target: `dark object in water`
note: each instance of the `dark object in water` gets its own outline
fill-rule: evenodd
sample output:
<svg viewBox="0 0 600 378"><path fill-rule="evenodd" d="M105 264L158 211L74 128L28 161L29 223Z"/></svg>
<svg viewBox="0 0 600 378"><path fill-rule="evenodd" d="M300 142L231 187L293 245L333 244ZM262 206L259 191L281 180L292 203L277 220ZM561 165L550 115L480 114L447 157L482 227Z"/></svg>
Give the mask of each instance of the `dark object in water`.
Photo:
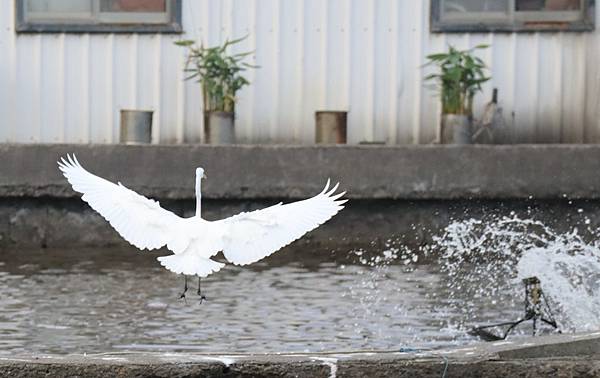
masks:
<svg viewBox="0 0 600 378"><path fill-rule="evenodd" d="M555 329L559 328L553 316L547 301L543 293L540 280L536 277L528 277L523 280L525 287L525 316L517 321L511 322L505 322L484 326L476 327L469 331L469 334L477 336L486 341L491 341L504 340L516 326L528 320L532 320L533 332L534 337L537 333L537 324L538 320L541 322L549 325ZM500 335L496 334L492 331L495 328L501 329L507 326L509 327Z"/></svg>

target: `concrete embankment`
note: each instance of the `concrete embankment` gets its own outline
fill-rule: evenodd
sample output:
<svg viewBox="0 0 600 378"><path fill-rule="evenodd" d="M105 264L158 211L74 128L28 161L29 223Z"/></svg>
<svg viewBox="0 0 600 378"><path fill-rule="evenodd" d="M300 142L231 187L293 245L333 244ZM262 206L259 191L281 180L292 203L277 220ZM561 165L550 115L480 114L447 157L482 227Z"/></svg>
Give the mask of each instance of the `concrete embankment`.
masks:
<svg viewBox="0 0 600 378"><path fill-rule="evenodd" d="M297 146L199 146L45 145L0 145L0 246L52 247L107 246L123 244L122 239L73 192L56 167L56 159L74 152L84 166L93 172L161 201L162 206L183 216L194 214L194 167L203 166L209 175L203 186L204 199L203 214L207 219L216 219L276 203L314 195L322 189L326 177L339 181L351 200L342 214L307 236L302 242L345 245L367 244L375 240L397 240L412 247L428 243L435 234L452 220L514 213L522 217L534 217L558 229L570 229L585 216L590 227L600 227L600 146L533 145L511 146L410 146L406 147L356 146L307 147Z"/></svg>
<svg viewBox="0 0 600 378"><path fill-rule="evenodd" d="M338 353L261 355L166 353L107 353L90 355L40 356L28 355L0 358L0 376L15 377L67 377L76 376L99 377L113 376L126 377L170 377L174 376L189 377L412 377L569 377L597 377L600 373L600 333L572 335L559 335L473 345L468 347L432 351L344 352Z"/></svg>
<svg viewBox="0 0 600 378"><path fill-rule="evenodd" d="M193 199L194 167L205 167L209 179L204 182L203 192L205 197L211 199L303 198L321 190L326 177L340 181L352 199L437 199L441 200L478 198L489 199L561 199L565 194L571 198L600 199L600 145L446 146L332 146L328 147L259 145L221 146L190 145L162 146L83 145L0 145L0 197L74 197L73 193L56 168L56 159L73 152L88 169L111 180L118 180L141 193L164 199Z"/></svg>

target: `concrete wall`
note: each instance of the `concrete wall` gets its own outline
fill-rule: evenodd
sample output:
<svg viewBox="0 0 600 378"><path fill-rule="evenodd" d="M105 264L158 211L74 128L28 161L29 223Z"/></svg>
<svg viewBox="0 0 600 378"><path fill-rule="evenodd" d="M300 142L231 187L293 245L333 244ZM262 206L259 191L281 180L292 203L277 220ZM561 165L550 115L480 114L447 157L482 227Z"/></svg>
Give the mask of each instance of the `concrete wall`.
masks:
<svg viewBox="0 0 600 378"><path fill-rule="evenodd" d="M199 86L183 80L184 50L172 44L179 38L193 38L213 46L229 37L250 36L237 51L257 51L251 60L262 67L248 75L252 85L241 91L237 108L237 135L240 141L249 143L274 142L309 144L314 142L314 110L348 110L349 143L378 140L393 144L427 144L436 138L440 112L439 99L422 81L428 70L422 67L426 55L445 50L449 43L463 49L488 43L492 48L478 53L490 68L492 79L476 99L476 113L481 114L484 103L490 100L492 88L497 87L506 122L516 142L576 143L600 141L600 32L482 33L435 34L429 31L430 0L302 0L294 1L260 0L183 0L183 35L101 34L17 34L14 30L14 1L0 1L0 143L116 143L119 135L119 110L125 108L150 109L155 111L153 143L199 142L202 138L202 112Z"/></svg>
<svg viewBox="0 0 600 378"><path fill-rule="evenodd" d="M339 181L351 200L342 213L295 244L300 249L308 242L315 254L341 247L345 250L390 241L416 248L427 243L452 220L514 214L524 218L535 217L561 233L580 225L582 229L600 227L600 175L600 146L547 146L465 147L439 146L383 148L379 147L185 146L148 146L2 145L0 151L0 247L89 247L126 245L122 238L71 189L56 167L56 160L68 152L75 152L84 166L93 172L160 200L162 206L182 216L192 216L195 208L193 187L195 166L202 165L207 171L204 192L203 217L212 220L290 200L314 195L322 189L326 176Z"/></svg>
<svg viewBox="0 0 600 378"><path fill-rule="evenodd" d="M92 172L153 197L165 199L194 199L194 168L204 166L208 177L203 183L204 198L219 199L301 198L316 194L322 189L328 177L340 184L352 199L467 199L472 198L495 199L559 199L564 197L590 199L600 198L600 146L585 145L473 146L369 147L365 146L315 147L263 146L228 146L216 147L197 145L172 146L72 145L0 145L0 197L36 197L45 196L72 197L76 195L57 169L56 161L68 153L76 153L81 163Z"/></svg>
<svg viewBox="0 0 600 378"><path fill-rule="evenodd" d="M463 347L433 350L403 350L338 352L310 353L286 353L259 355L230 353L226 355L217 354L148 352L144 353L115 353L58 355L48 354L39 355L19 354L0 359L0 377L69 377L73 376L102 377L110 376L129 377L151 376L156 377L312 377L379 377L400 378L435 377L587 377L596 377L600 368L599 352L600 346L596 333L568 334L520 338L499 343L481 343Z"/></svg>

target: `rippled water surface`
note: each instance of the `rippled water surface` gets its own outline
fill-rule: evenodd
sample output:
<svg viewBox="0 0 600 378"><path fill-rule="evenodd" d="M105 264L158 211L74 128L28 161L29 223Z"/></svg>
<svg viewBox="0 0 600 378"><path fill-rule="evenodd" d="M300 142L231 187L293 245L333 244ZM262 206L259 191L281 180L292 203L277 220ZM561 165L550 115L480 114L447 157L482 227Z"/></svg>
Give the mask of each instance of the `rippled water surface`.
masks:
<svg viewBox="0 0 600 378"><path fill-rule="evenodd" d="M308 252L305 246L282 252L283 258L270 258L249 268L230 266L204 280L202 287L208 300L200 305L196 293L196 280L191 280L186 303L178 298L183 285L183 278L164 270L155 259L158 254L138 252L132 249L1 251L0 260L0 353L88 353L127 350L226 352L276 352L371 349L395 349L411 347L431 347L474 341L454 325L465 321L466 315L456 303L460 298L448 295L448 279L435 264L419 261L419 257L387 251L369 253L364 251ZM478 321L516 318L517 310L512 306L507 307L491 298L481 298Z"/></svg>
<svg viewBox="0 0 600 378"><path fill-rule="evenodd" d="M298 243L256 264L242 268L230 265L203 281L203 290L208 300L201 305L196 294L196 281L191 279L186 301L179 300L184 278L164 270L155 259L160 253L139 252L135 249L9 250L0 251L0 354L37 353L89 353L127 351L195 351L205 353L246 353L371 350L394 350L413 348L431 348L475 342L475 338L466 334L473 326L516 320L524 315L522 278L539 277L548 304L544 316L554 318L562 332L592 331L600 329L600 234L582 212L581 226L559 232L533 218L522 218L512 215L453 221L426 246L411 251L399 242L390 241L362 249L340 248L329 250ZM515 329L516 335L532 334L531 322Z"/></svg>

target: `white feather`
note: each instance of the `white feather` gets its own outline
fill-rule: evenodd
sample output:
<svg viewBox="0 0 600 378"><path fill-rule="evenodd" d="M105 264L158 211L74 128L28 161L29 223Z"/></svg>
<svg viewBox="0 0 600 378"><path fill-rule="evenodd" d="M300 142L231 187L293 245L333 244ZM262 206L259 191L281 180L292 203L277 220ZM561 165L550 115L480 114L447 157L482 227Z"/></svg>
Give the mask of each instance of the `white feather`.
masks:
<svg viewBox="0 0 600 378"><path fill-rule="evenodd" d="M158 202L142 196L120 184L115 184L88 172L81 166L75 157L67 156L67 160L63 159L59 163L59 168L72 186L74 190L83 194L82 199L106 219L117 232L126 240L138 248L150 250L160 248L179 236L177 230L184 220L171 212L162 208ZM181 245L178 249L185 249Z"/></svg>
<svg viewBox="0 0 600 378"><path fill-rule="evenodd" d="M240 265L250 264L272 254L325 222L342 209L346 200L340 199L346 192L335 194L338 184L330 190L328 181L323 191L312 198L284 205L280 203L264 209L240 214L214 222L204 220L199 215L184 219L162 208L158 202L142 196L120 184L114 184L85 170L79 163L75 157L67 156L67 160L61 159L59 167L75 191L82 193L82 199L105 218L122 237L139 249L156 249L165 246L176 254L159 258L162 265L175 273L194 274L204 277L222 268L224 264L208 259L221 250L228 261ZM200 181L197 176L198 207L200 203Z"/></svg>
<svg viewBox="0 0 600 378"><path fill-rule="evenodd" d="M230 262L240 265L250 264L270 255L285 246L296 240L325 222L342 209L346 200L338 200L344 193L332 195L337 187L326 193L329 181L324 191L314 197L304 200L284 205L280 204L264 209L238 215L219 221L221 225L225 228L223 248L224 255Z"/></svg>

